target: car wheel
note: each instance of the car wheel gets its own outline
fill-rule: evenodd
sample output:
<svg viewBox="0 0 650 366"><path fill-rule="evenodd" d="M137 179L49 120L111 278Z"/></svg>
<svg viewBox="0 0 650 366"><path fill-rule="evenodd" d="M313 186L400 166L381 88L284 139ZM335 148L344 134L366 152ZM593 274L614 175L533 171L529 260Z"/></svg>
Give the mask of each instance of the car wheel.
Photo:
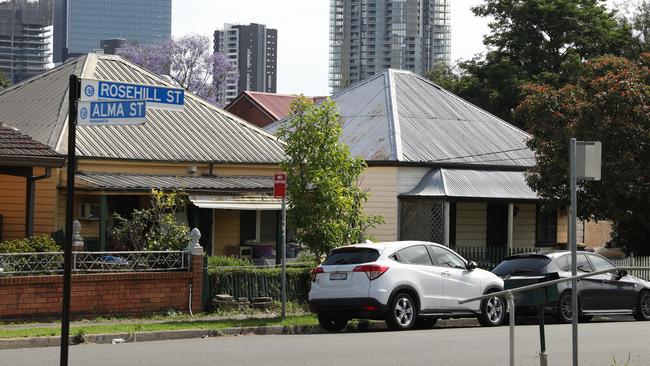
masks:
<svg viewBox="0 0 650 366"><path fill-rule="evenodd" d="M484 326L497 326L503 323L505 318L506 308L505 303L503 298L498 296L494 296L483 300L481 304L481 313L478 318L480 324Z"/></svg>
<svg viewBox="0 0 650 366"><path fill-rule="evenodd" d="M405 293L399 293L394 298L391 304L386 318L386 322L389 327L394 330L407 330L414 327L416 319L416 313L415 304L411 296Z"/></svg>
<svg viewBox="0 0 650 366"><path fill-rule="evenodd" d="M566 291L560 296L555 316L556 321L558 322L567 324L572 322L572 294L570 291ZM579 316L578 321L588 321L592 319L587 316Z"/></svg>
<svg viewBox="0 0 650 366"><path fill-rule="evenodd" d="M345 328L348 322L348 319L339 317L329 314L318 314L318 320L321 327L325 330L331 332L338 332Z"/></svg>
<svg viewBox="0 0 650 366"><path fill-rule="evenodd" d="M637 308L634 317L638 320L642 321L646 321L650 320L650 291L642 291L639 296L637 304Z"/></svg>
<svg viewBox="0 0 650 366"><path fill-rule="evenodd" d="M415 327L418 329L430 329L434 327L437 322L438 318L425 318L417 317L415 323Z"/></svg>

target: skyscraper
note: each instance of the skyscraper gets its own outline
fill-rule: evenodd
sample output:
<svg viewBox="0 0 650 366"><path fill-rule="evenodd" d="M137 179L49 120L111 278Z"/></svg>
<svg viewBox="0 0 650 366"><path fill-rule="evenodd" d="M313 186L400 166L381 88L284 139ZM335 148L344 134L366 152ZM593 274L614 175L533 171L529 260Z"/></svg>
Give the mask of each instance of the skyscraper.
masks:
<svg viewBox="0 0 650 366"><path fill-rule="evenodd" d="M408 70L424 76L437 62L451 63L450 0L330 0L330 51L329 84L334 92L381 72L389 67Z"/></svg>
<svg viewBox="0 0 650 366"><path fill-rule="evenodd" d="M143 44L148 44L165 41L171 37L171 0L54 0L54 62L58 63L85 53L101 48L101 41L107 39L122 38L128 41Z"/></svg>
<svg viewBox="0 0 650 366"><path fill-rule="evenodd" d="M276 93L277 67L277 30L268 28L262 24L252 23L248 25L241 25L225 24L223 29L214 31L214 51L223 53L236 67L239 73L238 81L226 81L219 92L218 99L224 105L233 100L242 91L255 91Z"/></svg>
<svg viewBox="0 0 650 366"><path fill-rule="evenodd" d="M50 51L48 38L52 23L52 0L29 1L25 0L12 0L8 1L0 1L0 70L6 74L9 80L15 83L44 71L47 67Z"/></svg>

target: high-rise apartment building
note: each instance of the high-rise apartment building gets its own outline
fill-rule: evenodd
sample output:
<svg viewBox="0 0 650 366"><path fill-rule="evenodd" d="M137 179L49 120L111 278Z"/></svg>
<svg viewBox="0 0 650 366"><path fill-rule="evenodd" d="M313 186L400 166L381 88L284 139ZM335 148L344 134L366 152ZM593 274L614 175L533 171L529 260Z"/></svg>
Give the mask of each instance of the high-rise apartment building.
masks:
<svg viewBox="0 0 650 366"><path fill-rule="evenodd" d="M330 51L329 84L334 92L381 72L389 67L408 70L424 76L436 62L451 63L450 0L330 0Z"/></svg>
<svg viewBox="0 0 650 366"><path fill-rule="evenodd" d="M29 1L25 0L10 0L8 1L0 1L0 70L7 75L9 80L15 83L43 72L47 67L50 51L48 38L50 34L52 22L52 0Z"/></svg>
<svg viewBox="0 0 650 366"><path fill-rule="evenodd" d="M277 30L269 28L262 24L252 23L248 25L241 25L225 24L223 29L214 31L214 51L222 53L237 67L239 78L227 78L226 82L220 87L218 101L224 105L235 99L241 91L255 91L276 93L277 67Z"/></svg>
<svg viewBox="0 0 650 366"><path fill-rule="evenodd" d="M99 49L101 40L121 38L142 44L148 44L165 41L171 37L171 8L172 0L54 0L54 62L58 63L79 55Z"/></svg>

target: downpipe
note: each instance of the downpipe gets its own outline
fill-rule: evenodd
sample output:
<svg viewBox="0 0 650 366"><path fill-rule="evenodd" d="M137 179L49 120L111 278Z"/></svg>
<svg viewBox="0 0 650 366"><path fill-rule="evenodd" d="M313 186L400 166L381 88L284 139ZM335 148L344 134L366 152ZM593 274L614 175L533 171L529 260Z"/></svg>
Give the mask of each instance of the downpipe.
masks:
<svg viewBox="0 0 650 366"><path fill-rule="evenodd" d="M192 312L192 284L190 281L189 286L189 294L188 299L189 299L188 303L188 307L189 313L191 317L195 317L194 316Z"/></svg>

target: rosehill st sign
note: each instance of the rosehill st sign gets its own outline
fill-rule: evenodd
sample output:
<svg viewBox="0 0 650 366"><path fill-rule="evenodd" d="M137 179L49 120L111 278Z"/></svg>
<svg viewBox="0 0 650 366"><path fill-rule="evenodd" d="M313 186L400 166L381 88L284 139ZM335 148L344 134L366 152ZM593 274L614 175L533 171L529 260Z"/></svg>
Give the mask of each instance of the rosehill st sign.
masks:
<svg viewBox="0 0 650 366"><path fill-rule="evenodd" d="M182 110L184 106L185 96L184 89L159 86L138 84L101 80L85 79L81 79L81 86L80 101L120 101L124 100L135 101L147 101L147 108L152 108Z"/></svg>

